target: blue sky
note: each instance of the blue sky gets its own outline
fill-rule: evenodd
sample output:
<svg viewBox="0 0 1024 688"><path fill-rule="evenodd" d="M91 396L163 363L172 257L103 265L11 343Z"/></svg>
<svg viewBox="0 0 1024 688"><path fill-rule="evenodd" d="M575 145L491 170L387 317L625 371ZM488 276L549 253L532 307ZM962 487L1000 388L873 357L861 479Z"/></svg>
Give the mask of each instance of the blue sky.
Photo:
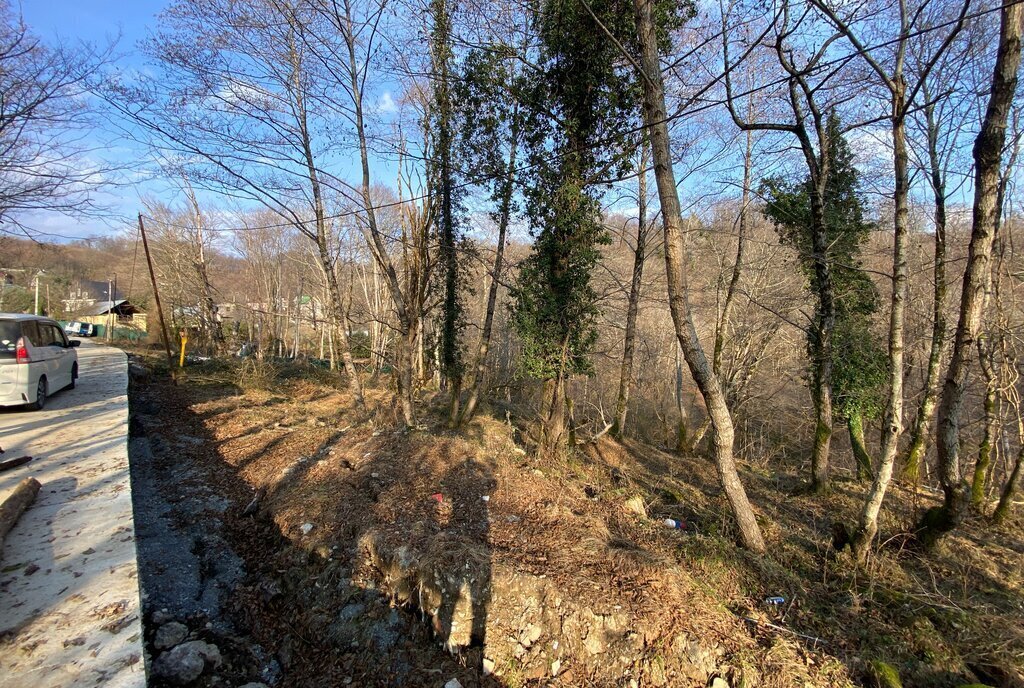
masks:
<svg viewBox="0 0 1024 688"><path fill-rule="evenodd" d="M20 6L26 22L36 33L49 40L60 39L79 39L97 42L122 34L121 48L134 48L135 43L146 34L147 29L155 24L155 17L167 3L156 0L28 0Z"/></svg>
<svg viewBox="0 0 1024 688"><path fill-rule="evenodd" d="M137 47L156 27L158 16L163 9L171 4L171 0L26 0L20 6L23 17L32 32L50 44L71 44L82 40L100 47L117 40L116 64L119 69L143 68L146 62ZM117 217L109 219L67 217L57 213L37 212L23 218L25 223L42 241L57 241L114 233L134 227L134 215L142 206L142 196L162 198L169 201L177 200L172 187L156 180L142 182L138 181L95 195L101 204L110 208ZM112 138L112 134L97 132L98 143L93 146L106 150L108 159L144 161L150 155L136 144ZM372 94L371 109L387 119L396 108L391 91L398 84L384 84L382 88ZM375 158L371 163L375 173L385 183L393 180L395 173L394 166L387 161ZM218 198L207 198L216 205Z"/></svg>
<svg viewBox="0 0 1024 688"><path fill-rule="evenodd" d="M26 0L20 4L21 12L31 31L48 43L53 44L84 41L102 46L116 39L120 66L129 66L142 62L136 48L138 43L156 23L156 17L167 3L161 0ZM123 226L117 221L105 221L93 218L74 218L55 213L37 212L25 219L27 224L38 232L40 240L59 241L61 237L74 238L108 234L119 231ZM139 205L138 190L123 188L113 194L101 194L102 203L111 205L116 212L130 216Z"/></svg>

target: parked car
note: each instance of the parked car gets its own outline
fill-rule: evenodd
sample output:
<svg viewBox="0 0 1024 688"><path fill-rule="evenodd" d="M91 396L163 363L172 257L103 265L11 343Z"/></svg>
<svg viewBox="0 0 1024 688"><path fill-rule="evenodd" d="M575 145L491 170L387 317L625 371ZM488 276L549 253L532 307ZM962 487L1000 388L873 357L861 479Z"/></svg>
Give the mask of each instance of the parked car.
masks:
<svg viewBox="0 0 1024 688"><path fill-rule="evenodd" d="M0 406L27 405L36 411L43 408L49 395L65 388L74 388L78 375L78 365L76 347L81 343L68 339L58 322L49 318L33 315L0 313Z"/></svg>
<svg viewBox="0 0 1024 688"><path fill-rule="evenodd" d="M64 327L64 331L68 336L89 337L95 336L96 332L94 324L75 321L71 321Z"/></svg>

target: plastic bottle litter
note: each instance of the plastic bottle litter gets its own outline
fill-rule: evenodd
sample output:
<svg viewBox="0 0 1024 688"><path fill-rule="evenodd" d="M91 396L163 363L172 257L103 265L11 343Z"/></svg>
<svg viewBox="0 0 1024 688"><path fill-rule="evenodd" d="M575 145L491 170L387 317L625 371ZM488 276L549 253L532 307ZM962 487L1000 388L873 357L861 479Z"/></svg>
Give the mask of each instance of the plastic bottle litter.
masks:
<svg viewBox="0 0 1024 688"><path fill-rule="evenodd" d="M785 598L780 596L772 596L765 599L765 603L771 605L781 605L785 603Z"/></svg>
<svg viewBox="0 0 1024 688"><path fill-rule="evenodd" d="M665 526L670 528L677 529L685 529L686 526L685 521L679 521L674 519L666 518L662 522Z"/></svg>

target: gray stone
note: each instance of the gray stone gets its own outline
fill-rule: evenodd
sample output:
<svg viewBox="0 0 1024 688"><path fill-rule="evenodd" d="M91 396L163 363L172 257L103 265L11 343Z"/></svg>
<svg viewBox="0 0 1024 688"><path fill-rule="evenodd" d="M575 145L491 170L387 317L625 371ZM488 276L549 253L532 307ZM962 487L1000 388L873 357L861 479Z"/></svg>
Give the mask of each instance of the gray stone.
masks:
<svg viewBox="0 0 1024 688"><path fill-rule="evenodd" d="M216 646L199 640L183 643L160 655L154 664L154 674L178 685L185 685L197 679L203 672L205 668L219 666L222 660L219 650Z"/></svg>
<svg viewBox="0 0 1024 688"><path fill-rule="evenodd" d="M350 603L340 610L338 617L340 621L349 622L353 621L363 615L366 609L366 605L359 603Z"/></svg>
<svg viewBox="0 0 1024 688"><path fill-rule="evenodd" d="M260 682L249 682L239 687L242 688L268 688L267 684Z"/></svg>
<svg viewBox="0 0 1024 688"><path fill-rule="evenodd" d="M165 609L160 609L152 613L152 619L153 623L159 625L167 623L173 620L174 616Z"/></svg>
<svg viewBox="0 0 1024 688"><path fill-rule="evenodd" d="M154 638L154 647L158 650L163 650L171 648L182 643L188 635L188 629L184 624L177 622L171 622L161 625L158 629Z"/></svg>
<svg viewBox="0 0 1024 688"><path fill-rule="evenodd" d="M222 662L222 656L217 646L213 644L198 640L187 642L178 647L192 647L200 654L208 666L213 667L218 667Z"/></svg>
<svg viewBox="0 0 1024 688"><path fill-rule="evenodd" d="M519 641L522 646L528 648L540 638L543 632L541 627L535 624L530 624L527 628L522 631L520 635Z"/></svg>
<svg viewBox="0 0 1024 688"><path fill-rule="evenodd" d="M195 648L191 648L184 645L180 645L160 655L154 663L153 671L156 676L163 678L176 685L186 685L198 679L205 667L205 662L202 656Z"/></svg>

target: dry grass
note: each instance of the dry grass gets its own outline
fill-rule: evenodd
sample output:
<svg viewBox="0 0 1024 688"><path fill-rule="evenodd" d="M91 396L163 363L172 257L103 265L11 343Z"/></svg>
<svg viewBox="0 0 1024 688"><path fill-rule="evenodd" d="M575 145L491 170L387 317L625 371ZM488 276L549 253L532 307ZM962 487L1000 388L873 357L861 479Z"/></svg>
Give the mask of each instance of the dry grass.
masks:
<svg viewBox="0 0 1024 688"><path fill-rule="evenodd" d="M734 529L711 462L671 455L641 444L603 438L566 459L539 462L515 445L513 427L483 416L459 435L446 432L428 408L426 432L400 433L390 425L391 397L387 390L366 390L372 412L353 412L346 393L319 372L235 370L188 371L190 406L215 438L219 458L252 488L267 490L264 509L282 533L303 548L339 562L366 586L394 580L399 599L424 598L423 581L439 581L425 596L442 595L441 573L472 563L546 579L566 598L597 612L618 610L642 621L641 633L651 656L671 651L672 638L695 637L721 650L720 663L737 682L742 674L759 685L842 685L866 675L868 661L879 658L899 668L907 685L954 686L974 680L987 666L1018 673L1024 669L1021 520L994 531L981 519L970 523L937 552L924 554L908 546L907 528L933 499L896 485L883 514L881 542L867 567L859 570L829 547L832 521L853 521L866 486L841 479L827 497L798 494L799 477L783 467L762 465L744 474L770 549L766 557L754 557L733 546ZM645 520L626 507L627 499L640 495L649 513ZM411 565L394 563L401 556L414 557L418 580L402 583ZM667 517L688 522L684 533L666 528L659 521ZM779 611L762 603L770 595L784 595L787 603ZM305 522L314 525L308 536L300 531Z"/></svg>

